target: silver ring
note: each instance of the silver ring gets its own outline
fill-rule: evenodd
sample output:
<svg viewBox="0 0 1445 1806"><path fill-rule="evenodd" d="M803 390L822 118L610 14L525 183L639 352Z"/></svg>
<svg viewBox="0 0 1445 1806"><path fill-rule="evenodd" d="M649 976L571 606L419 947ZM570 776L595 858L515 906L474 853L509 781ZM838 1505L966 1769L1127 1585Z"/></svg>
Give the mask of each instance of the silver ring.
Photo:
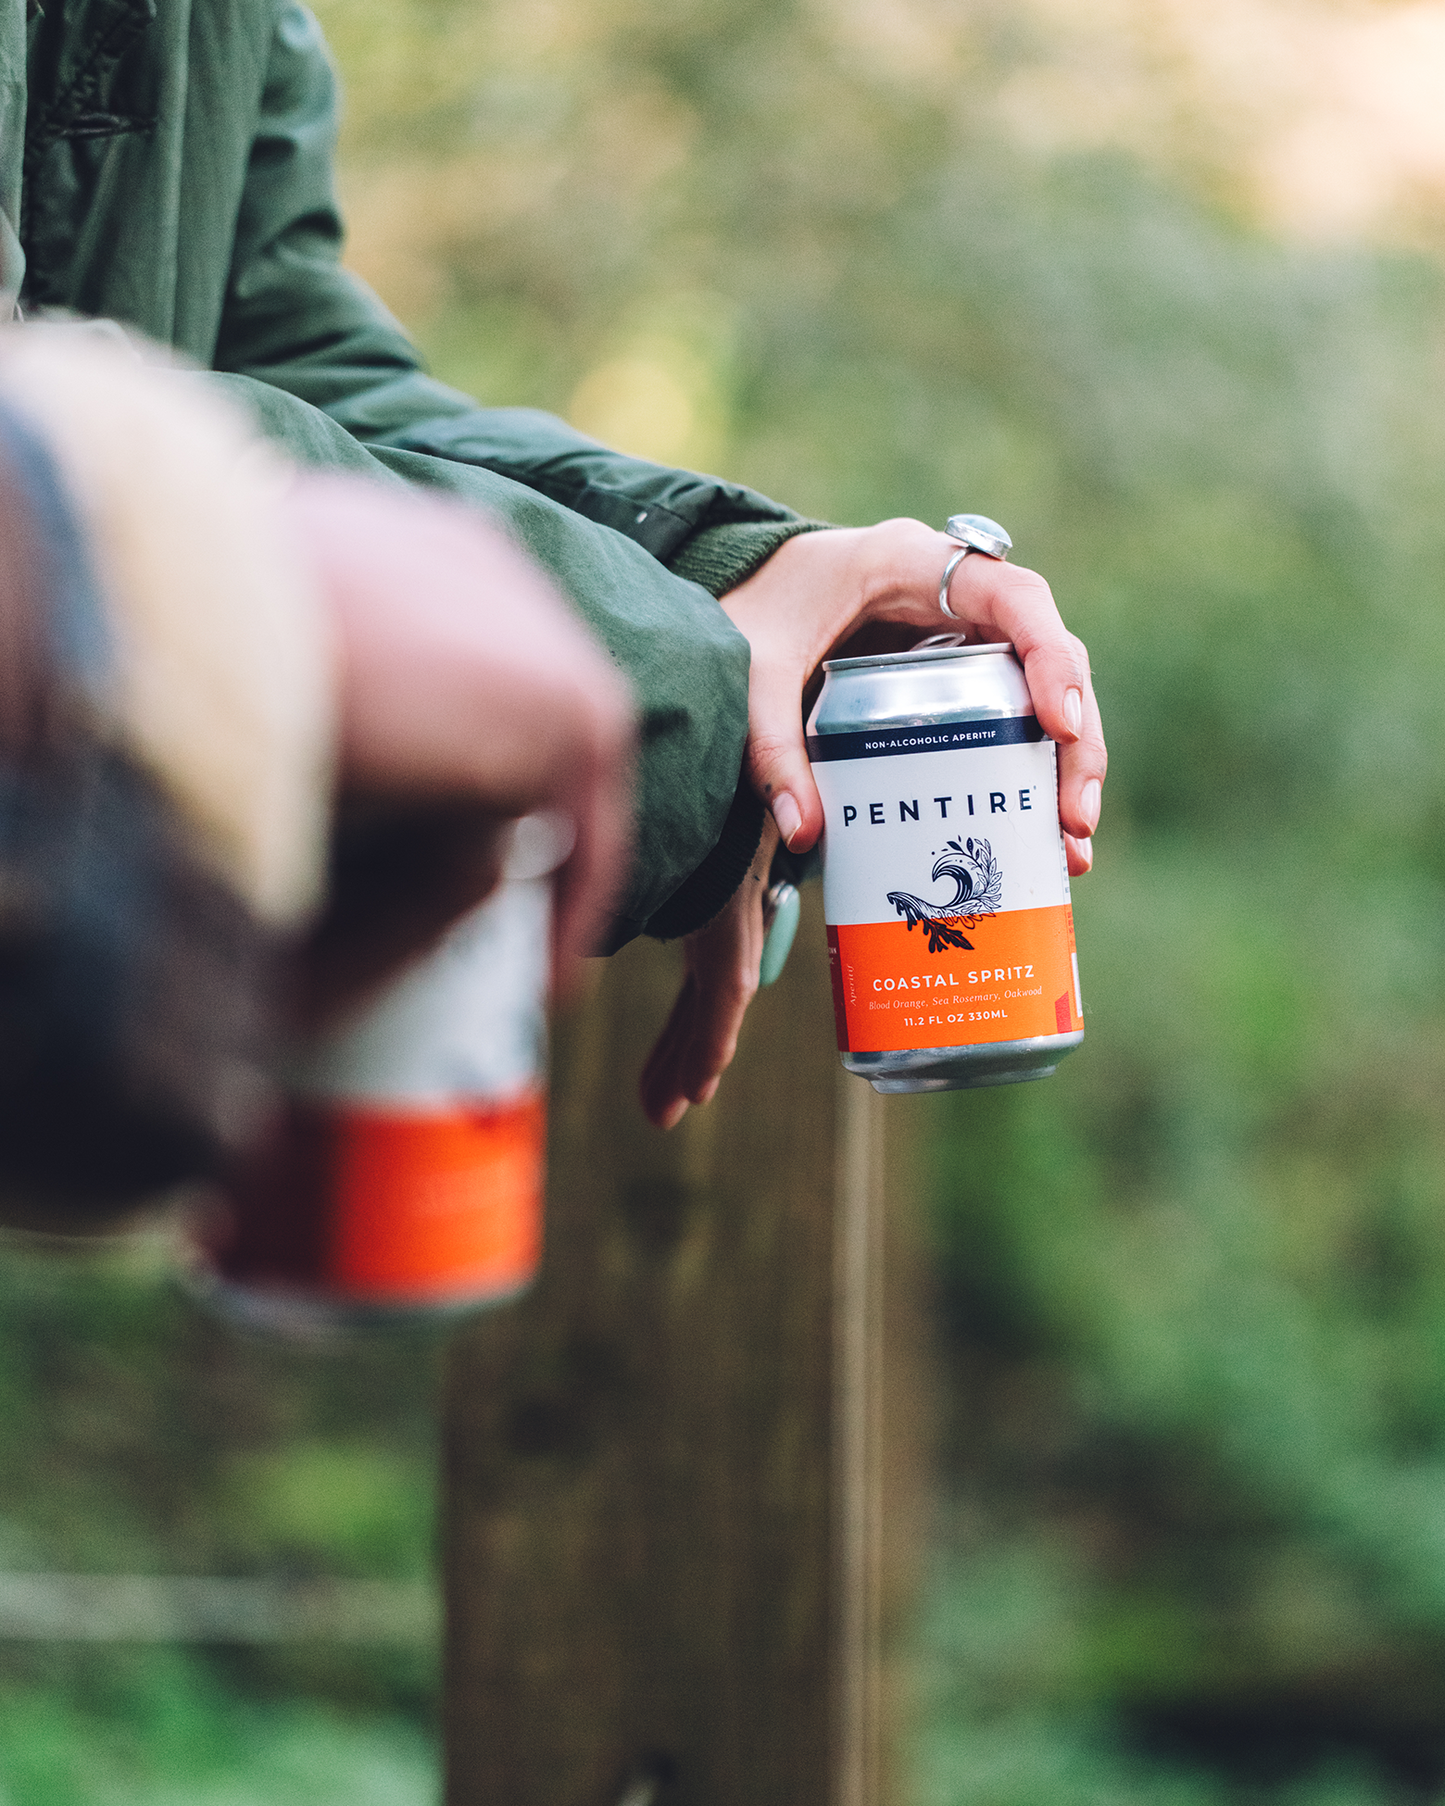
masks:
<svg viewBox="0 0 1445 1806"><path fill-rule="evenodd" d="M1005 560L1012 545L1011 537L997 522L979 515L956 514L948 518L945 534L961 546L949 559L940 582L939 603L942 614L953 620L959 619L949 606L947 598L951 578L958 565L973 551L1000 561Z"/></svg>
<svg viewBox="0 0 1445 1806"><path fill-rule="evenodd" d="M946 564L943 572L939 594L939 604L942 612L951 619L958 619L950 608L947 598L950 581L955 569L968 556L973 547L964 547L953 553Z"/></svg>

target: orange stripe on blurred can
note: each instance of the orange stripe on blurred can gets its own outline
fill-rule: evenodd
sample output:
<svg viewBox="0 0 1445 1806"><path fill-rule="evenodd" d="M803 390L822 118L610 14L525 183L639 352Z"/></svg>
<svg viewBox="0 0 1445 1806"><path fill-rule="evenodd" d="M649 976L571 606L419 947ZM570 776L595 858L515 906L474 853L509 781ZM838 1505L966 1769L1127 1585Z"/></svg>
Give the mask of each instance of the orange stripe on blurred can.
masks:
<svg viewBox="0 0 1445 1806"><path fill-rule="evenodd" d="M258 1326L290 1330L443 1320L513 1297L534 1279L542 1252L546 1129L545 1063L551 872L566 854L566 843L554 822L521 822L504 884L348 1026L301 1052L284 1077L286 1101L269 1137L233 1184L208 1236L204 1289L228 1315Z"/></svg>
<svg viewBox="0 0 1445 1806"><path fill-rule="evenodd" d="M330 1270L336 1282L352 1294L384 1301L433 1300L446 1293L495 1298L514 1294L532 1280L540 1257L546 1128L544 1099L538 1094L514 1103L442 1117L409 1116L362 1110L323 1122L323 1134L329 1142Z"/></svg>

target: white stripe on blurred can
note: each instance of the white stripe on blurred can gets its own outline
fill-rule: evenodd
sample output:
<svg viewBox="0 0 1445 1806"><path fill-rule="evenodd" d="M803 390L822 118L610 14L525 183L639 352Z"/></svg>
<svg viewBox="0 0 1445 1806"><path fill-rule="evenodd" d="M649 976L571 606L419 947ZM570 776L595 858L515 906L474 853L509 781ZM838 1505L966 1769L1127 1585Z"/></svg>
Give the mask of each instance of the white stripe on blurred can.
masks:
<svg viewBox="0 0 1445 1806"><path fill-rule="evenodd" d="M547 1027L552 872L570 852L571 825L558 817L534 816L518 823L502 884L349 1024L302 1049L283 1076L284 1110L270 1142L231 1187L209 1249L208 1289L228 1314L257 1325L302 1331L335 1325L444 1319L513 1297L532 1281L541 1256L545 1175Z"/></svg>

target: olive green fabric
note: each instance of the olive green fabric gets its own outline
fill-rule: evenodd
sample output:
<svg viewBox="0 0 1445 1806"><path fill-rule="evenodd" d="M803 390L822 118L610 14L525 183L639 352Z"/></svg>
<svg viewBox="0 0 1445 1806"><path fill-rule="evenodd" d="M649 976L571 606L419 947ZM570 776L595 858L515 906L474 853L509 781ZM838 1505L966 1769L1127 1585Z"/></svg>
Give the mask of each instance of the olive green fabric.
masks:
<svg viewBox="0 0 1445 1806"><path fill-rule="evenodd" d="M332 187L336 86L319 28L302 7L280 0L55 0L26 27L20 0L0 0L0 296L15 289L14 222L26 261L21 305L117 319L185 352L249 405L264 430L303 462L438 488L499 516L556 577L632 681L643 721L636 855L611 944L645 928L680 934L714 914L738 883L756 847L762 812L738 783L746 723L748 649L713 599L758 566L787 537L814 525L741 486L624 457L535 410L487 409L428 377L401 329L372 294L339 264L341 229ZM14 78L27 55L27 92Z"/></svg>

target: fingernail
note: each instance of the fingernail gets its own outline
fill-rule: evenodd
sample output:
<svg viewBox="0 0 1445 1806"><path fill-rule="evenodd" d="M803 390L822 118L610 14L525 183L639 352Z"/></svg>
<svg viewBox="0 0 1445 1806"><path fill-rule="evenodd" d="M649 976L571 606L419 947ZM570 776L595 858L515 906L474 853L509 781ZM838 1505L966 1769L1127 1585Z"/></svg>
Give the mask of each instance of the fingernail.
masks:
<svg viewBox="0 0 1445 1806"><path fill-rule="evenodd" d="M784 843L790 847L803 826L801 811L790 793L783 792L772 799L771 807L774 819Z"/></svg>
<svg viewBox="0 0 1445 1806"><path fill-rule="evenodd" d="M1082 693L1078 688L1070 688L1065 693L1063 704L1064 721L1075 739L1080 735L1082 727Z"/></svg>
<svg viewBox="0 0 1445 1806"><path fill-rule="evenodd" d="M659 1127L665 1131L673 1129L682 1119L689 1109L689 1103L687 1099L678 1099L664 1114L660 1120Z"/></svg>
<svg viewBox="0 0 1445 1806"><path fill-rule="evenodd" d="M1086 869L1092 869L1092 838L1080 839L1076 837L1074 843L1078 857L1082 860Z"/></svg>
<svg viewBox="0 0 1445 1806"><path fill-rule="evenodd" d="M1084 784L1080 797L1080 813L1087 822L1091 837L1098 824L1101 806L1101 782L1097 779L1090 779Z"/></svg>

